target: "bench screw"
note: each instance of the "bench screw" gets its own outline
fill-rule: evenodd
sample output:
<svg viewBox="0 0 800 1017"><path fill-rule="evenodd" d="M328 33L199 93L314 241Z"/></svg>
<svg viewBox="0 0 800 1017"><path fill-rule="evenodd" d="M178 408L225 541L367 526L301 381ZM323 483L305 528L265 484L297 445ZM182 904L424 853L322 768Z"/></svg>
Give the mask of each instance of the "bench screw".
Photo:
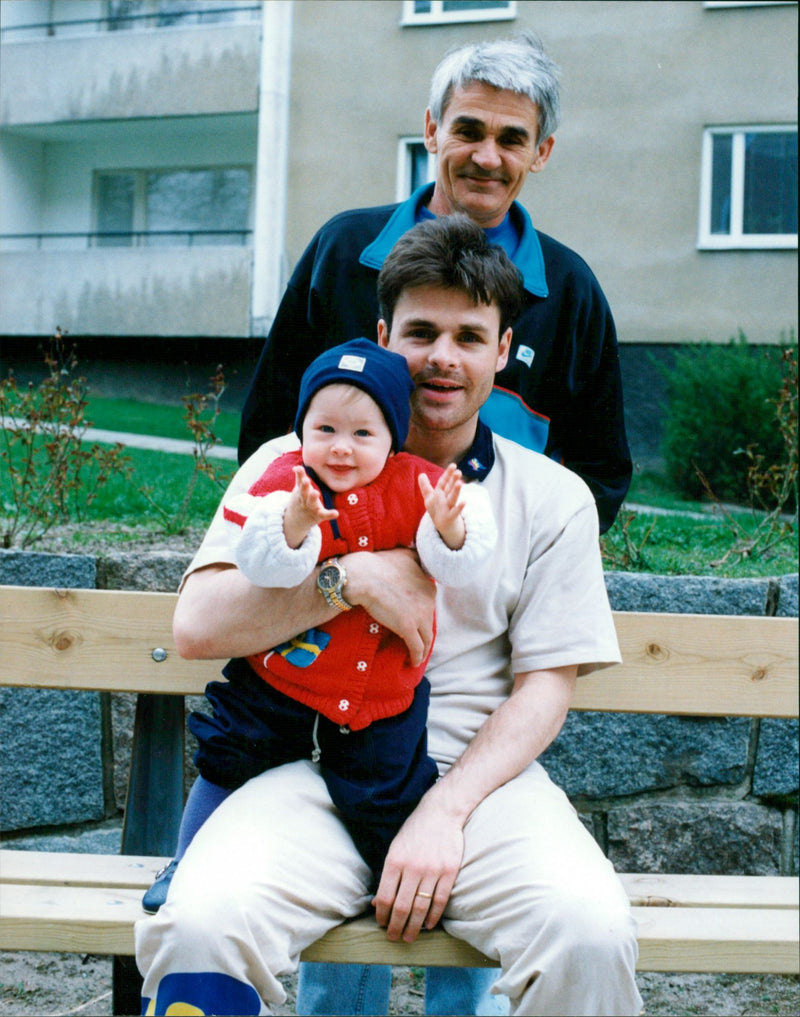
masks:
<svg viewBox="0 0 800 1017"><path fill-rule="evenodd" d="M153 660L156 662L162 662L167 659L167 651L163 648L158 647L153 650L151 655Z"/></svg>

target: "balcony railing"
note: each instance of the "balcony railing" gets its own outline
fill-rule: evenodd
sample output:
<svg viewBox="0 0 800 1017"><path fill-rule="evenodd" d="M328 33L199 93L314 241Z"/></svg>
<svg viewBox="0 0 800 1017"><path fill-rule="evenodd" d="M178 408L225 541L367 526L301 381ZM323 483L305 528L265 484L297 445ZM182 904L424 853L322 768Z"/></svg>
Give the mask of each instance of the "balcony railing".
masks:
<svg viewBox="0 0 800 1017"><path fill-rule="evenodd" d="M76 19L9 25L0 29L0 41L21 41L22 32L32 33L33 37L73 34L76 28L82 34L92 31L116 31L160 27L169 27L252 20L260 16L261 2L238 6L204 8L199 4L190 8L140 14L120 15L102 18Z"/></svg>
<svg viewBox="0 0 800 1017"><path fill-rule="evenodd" d="M173 246L190 247L214 245L225 245L244 246L248 244L252 235L252 230L172 230L168 231L105 232L16 233L0 235L0 253L15 252L73 250L101 247L136 247Z"/></svg>

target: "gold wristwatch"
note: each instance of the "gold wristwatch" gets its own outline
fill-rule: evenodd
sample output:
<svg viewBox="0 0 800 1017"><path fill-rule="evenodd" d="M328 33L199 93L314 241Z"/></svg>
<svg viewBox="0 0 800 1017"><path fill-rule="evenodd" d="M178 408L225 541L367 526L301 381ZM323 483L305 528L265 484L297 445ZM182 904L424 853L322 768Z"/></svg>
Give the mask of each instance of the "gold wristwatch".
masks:
<svg viewBox="0 0 800 1017"><path fill-rule="evenodd" d="M341 611L349 611L353 607L343 598L343 592L347 579L345 568L337 558L329 558L324 562L320 571L317 576L317 587L329 605Z"/></svg>

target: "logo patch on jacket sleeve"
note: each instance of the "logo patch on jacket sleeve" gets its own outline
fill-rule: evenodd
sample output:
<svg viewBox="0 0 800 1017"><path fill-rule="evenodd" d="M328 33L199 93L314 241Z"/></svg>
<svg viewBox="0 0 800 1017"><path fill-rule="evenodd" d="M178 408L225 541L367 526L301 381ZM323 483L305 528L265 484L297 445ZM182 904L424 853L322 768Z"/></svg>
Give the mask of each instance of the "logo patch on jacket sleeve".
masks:
<svg viewBox="0 0 800 1017"><path fill-rule="evenodd" d="M535 351L530 347L526 345L519 345L516 355L516 359L520 361L529 367L530 367L534 359Z"/></svg>

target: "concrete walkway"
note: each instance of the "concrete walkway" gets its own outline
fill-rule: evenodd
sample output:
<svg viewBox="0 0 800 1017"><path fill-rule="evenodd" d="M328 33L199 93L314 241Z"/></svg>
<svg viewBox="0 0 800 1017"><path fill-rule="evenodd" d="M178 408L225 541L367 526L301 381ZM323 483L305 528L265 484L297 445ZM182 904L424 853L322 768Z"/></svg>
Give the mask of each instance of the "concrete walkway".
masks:
<svg viewBox="0 0 800 1017"><path fill-rule="evenodd" d="M193 454L196 445L192 441L94 428L90 428L85 431L82 440L108 444L121 444L127 447L178 454ZM636 503L624 502L622 509L637 513L689 518L704 521L718 521L724 517L724 510L731 512L748 512L747 507L732 505L718 505L710 504L706 510L701 512L669 508L659 508ZM237 462L237 448L230 446L216 445L207 452L208 458ZM20 420L13 420L11 425L21 427L25 423ZM780 518L790 521L794 518L791 514Z"/></svg>
<svg viewBox="0 0 800 1017"><path fill-rule="evenodd" d="M174 439L94 428L89 428L85 433L83 440L109 444L120 443L127 447L171 453L182 454L193 454L195 447L195 443L189 440ZM207 452L207 457L235 461L237 457L236 447L216 445Z"/></svg>
<svg viewBox="0 0 800 1017"><path fill-rule="evenodd" d="M81 440L106 444L121 444L127 447L178 454L193 454L196 444L190 440L175 439L96 428L88 428L83 434ZM216 445L207 452L208 458L237 461L237 449L230 446ZM25 421L15 419L11 421L11 426L21 428L25 426Z"/></svg>

